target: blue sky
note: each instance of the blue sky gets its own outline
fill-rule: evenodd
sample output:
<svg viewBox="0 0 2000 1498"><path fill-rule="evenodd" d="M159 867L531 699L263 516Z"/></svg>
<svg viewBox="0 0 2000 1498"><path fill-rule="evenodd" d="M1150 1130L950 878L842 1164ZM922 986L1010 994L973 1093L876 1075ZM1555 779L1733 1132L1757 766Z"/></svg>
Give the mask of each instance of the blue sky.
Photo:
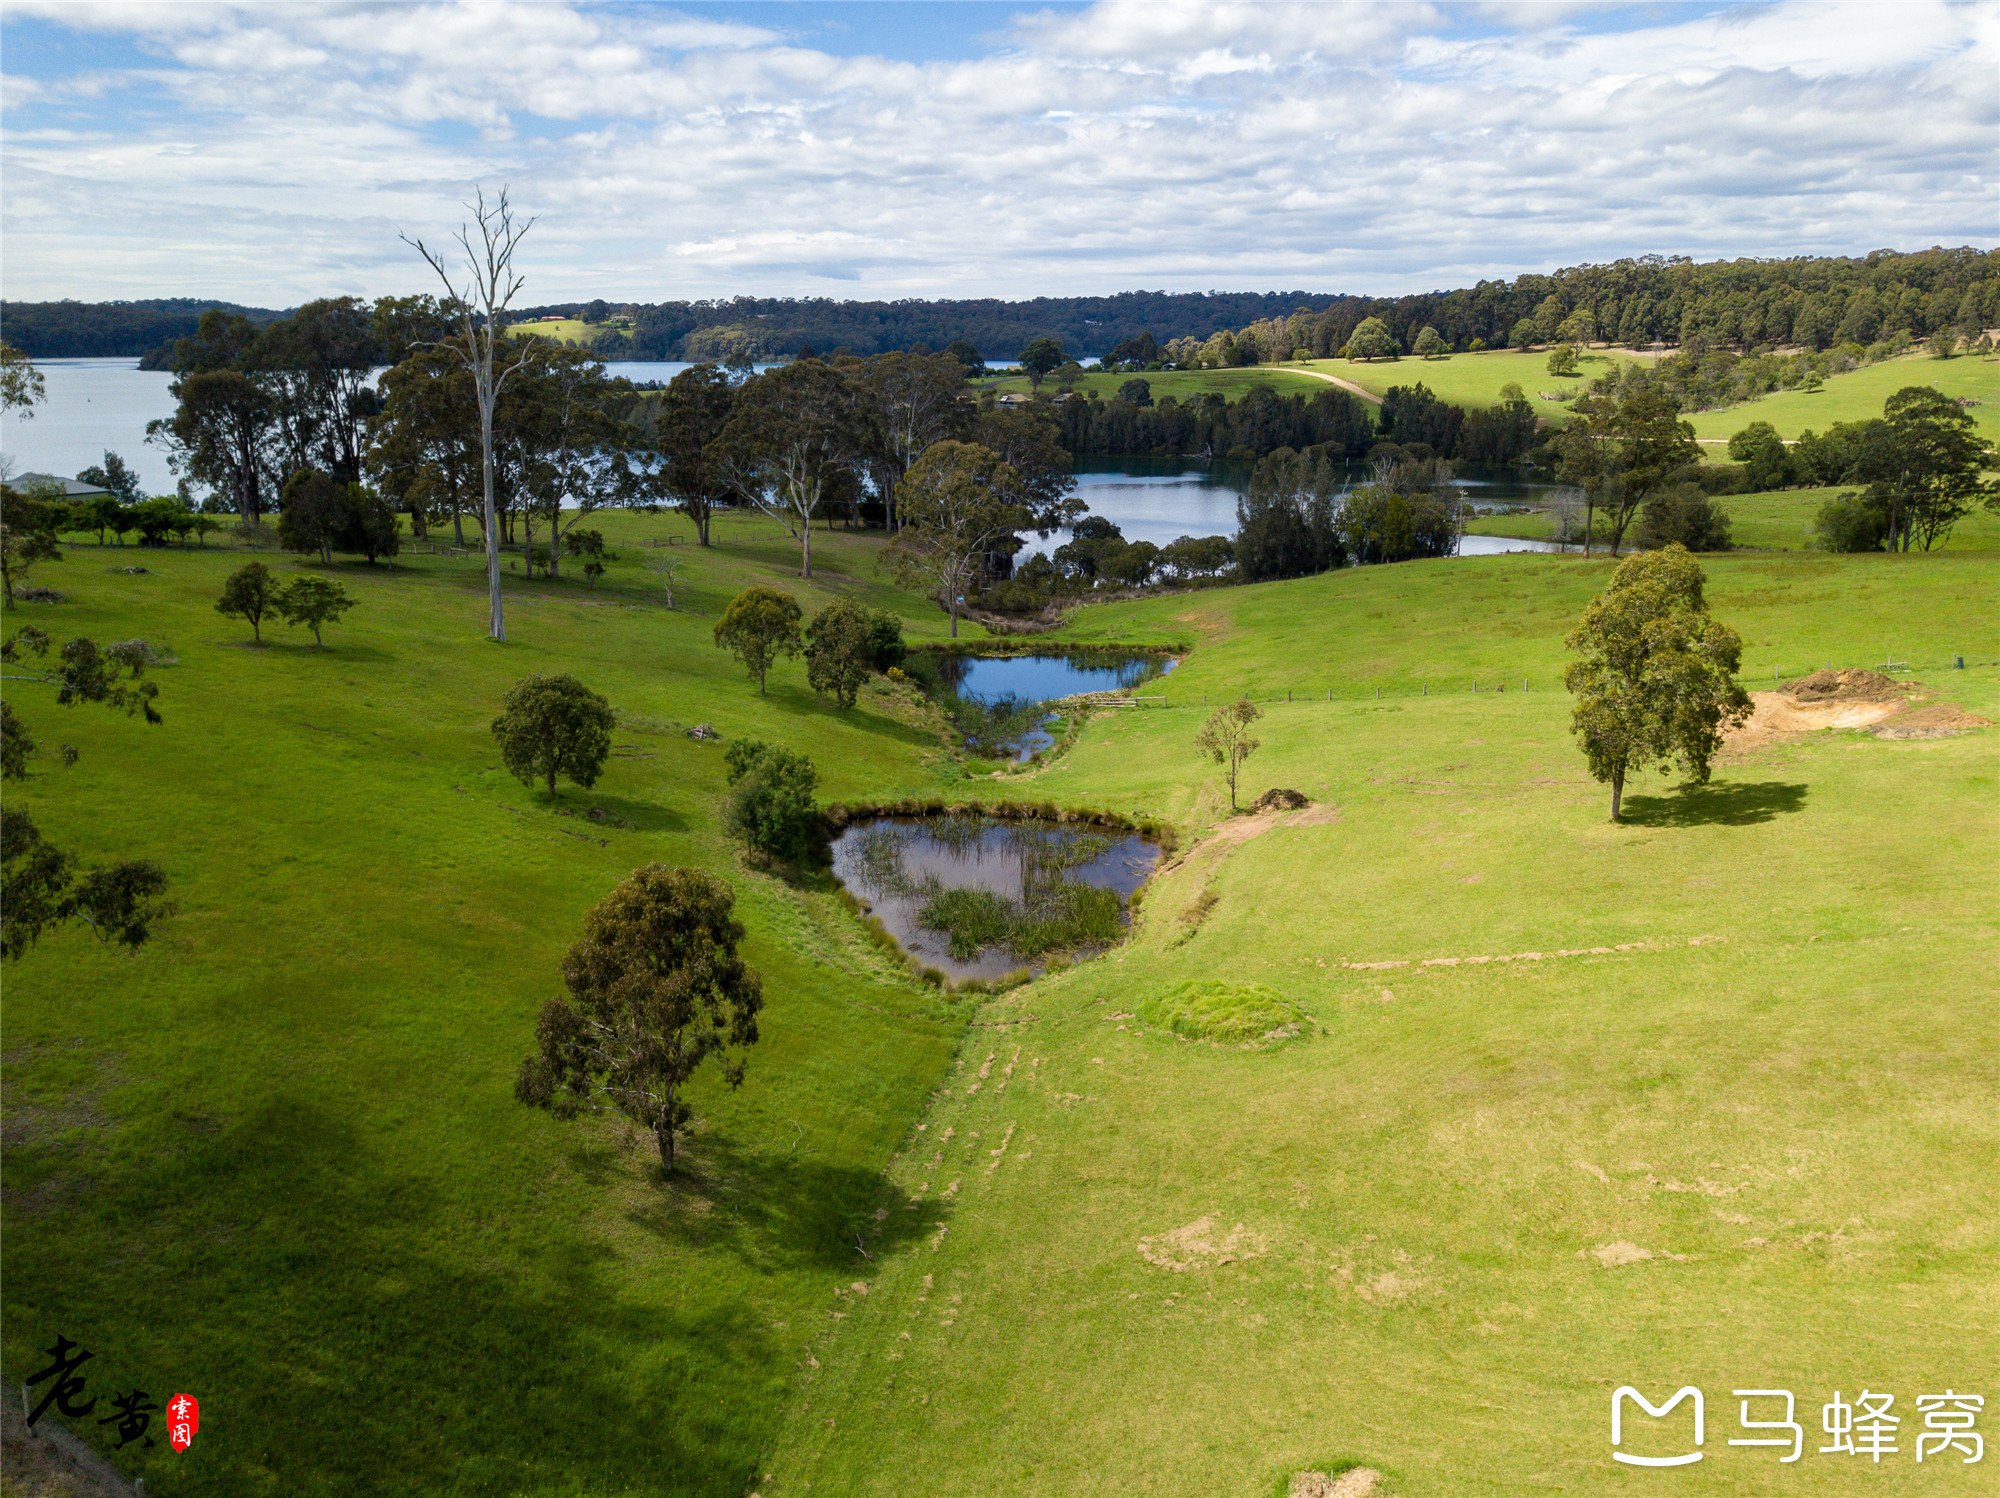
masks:
<svg viewBox="0 0 2000 1498"><path fill-rule="evenodd" d="M0 288L8 298L208 295L281 306L315 295L417 291L425 278L397 234L447 231L475 184L505 184L538 221L525 255L531 301L779 294L888 297L1094 293L1139 287L1405 291L1652 251L1709 258L1996 242L2000 8L1974 3L1679 5L1266 3L1110 0L1065 4L584 4L561 0L291 1L11 0L1 21Z"/></svg>

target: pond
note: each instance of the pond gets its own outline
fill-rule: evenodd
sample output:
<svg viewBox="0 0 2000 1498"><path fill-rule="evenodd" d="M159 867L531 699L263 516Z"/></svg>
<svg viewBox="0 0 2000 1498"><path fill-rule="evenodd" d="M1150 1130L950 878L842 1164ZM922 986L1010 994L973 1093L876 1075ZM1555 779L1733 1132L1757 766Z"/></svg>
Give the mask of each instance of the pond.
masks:
<svg viewBox="0 0 2000 1498"><path fill-rule="evenodd" d="M1074 460L1078 494L1092 513L1115 523L1127 541L1145 540L1162 547L1182 536L1236 535L1236 500L1249 482L1253 465L1219 460L1083 457ZM1456 482L1476 510L1487 511L1507 505L1539 503L1558 486L1509 470L1466 470ZM1459 555L1557 550L1552 543L1470 534L1462 538ZM1035 554L1049 554L1069 539L1067 531L1040 538L1029 532L1016 564ZM1350 465L1349 480L1359 484L1369 478L1365 464Z"/></svg>
<svg viewBox="0 0 2000 1498"><path fill-rule="evenodd" d="M1142 652L1093 650L1042 654L981 657L915 651L904 667L947 711L966 743L987 753L1005 753L1023 761L1055 743L1045 726L1050 715L1040 710L1043 704L1081 694L1126 691L1172 670L1177 663L1172 657Z"/></svg>
<svg viewBox="0 0 2000 1498"><path fill-rule="evenodd" d="M1160 860L1160 847L1135 833L966 814L944 814L921 818L876 818L849 825L832 844L833 873L865 905L910 956L955 978L997 979L1022 968L1037 970L1053 955L1091 955L1120 938L1129 922L1129 900Z"/></svg>

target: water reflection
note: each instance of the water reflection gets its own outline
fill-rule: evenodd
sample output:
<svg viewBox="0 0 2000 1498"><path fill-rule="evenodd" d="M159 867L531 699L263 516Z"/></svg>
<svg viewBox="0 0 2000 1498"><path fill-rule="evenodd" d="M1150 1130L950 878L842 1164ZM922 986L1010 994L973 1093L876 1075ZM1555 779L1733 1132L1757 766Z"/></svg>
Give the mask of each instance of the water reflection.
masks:
<svg viewBox="0 0 2000 1498"><path fill-rule="evenodd" d="M850 825L832 844L833 871L844 887L866 903L907 954L956 978L997 978L1060 952L1087 955L1117 939L1128 922L1129 897L1150 874L1160 856L1160 847L1135 834L962 814L945 814L924 818L878 818Z"/></svg>
<svg viewBox="0 0 2000 1498"><path fill-rule="evenodd" d="M1162 547L1182 536L1236 535L1236 501L1250 480L1252 464L1188 459L1080 457L1074 461L1079 495L1092 513L1115 523L1127 541L1145 540ZM1558 485L1528 478L1516 470L1464 468L1456 482L1476 511L1488 512L1508 506L1542 504ZM1459 555L1557 550L1553 543L1486 536L1465 536L1460 544ZM1066 530L1041 539L1028 532L1016 564L1035 554L1050 555L1070 537ZM1346 480L1359 485L1371 476L1367 464L1348 464Z"/></svg>

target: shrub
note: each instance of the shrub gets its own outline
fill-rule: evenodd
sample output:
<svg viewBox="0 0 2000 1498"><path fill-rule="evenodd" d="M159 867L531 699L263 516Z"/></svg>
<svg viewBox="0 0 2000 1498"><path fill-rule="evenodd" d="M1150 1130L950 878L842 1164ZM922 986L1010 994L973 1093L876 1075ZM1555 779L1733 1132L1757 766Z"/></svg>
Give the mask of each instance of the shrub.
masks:
<svg viewBox="0 0 2000 1498"><path fill-rule="evenodd" d="M1731 547L1729 515L1716 502L1693 485L1674 485L1662 491L1645 504L1634 539L1641 549L1656 550L1677 542L1691 552L1725 551Z"/></svg>
<svg viewBox="0 0 2000 1498"><path fill-rule="evenodd" d="M1814 522L1819 547L1827 551L1841 553L1859 553L1879 550L1887 533L1887 520L1883 510L1859 493L1847 493L1831 499L1820 508Z"/></svg>
<svg viewBox="0 0 2000 1498"><path fill-rule="evenodd" d="M732 744L725 754L730 791L724 807L724 828L753 851L779 860L793 861L808 851L820 818L814 801L817 772L807 757L757 740L742 740Z"/></svg>
<svg viewBox="0 0 2000 1498"><path fill-rule="evenodd" d="M843 594L814 616L805 631L805 652L808 683L815 691L833 696L842 711L852 707L874 661L874 619L849 596Z"/></svg>

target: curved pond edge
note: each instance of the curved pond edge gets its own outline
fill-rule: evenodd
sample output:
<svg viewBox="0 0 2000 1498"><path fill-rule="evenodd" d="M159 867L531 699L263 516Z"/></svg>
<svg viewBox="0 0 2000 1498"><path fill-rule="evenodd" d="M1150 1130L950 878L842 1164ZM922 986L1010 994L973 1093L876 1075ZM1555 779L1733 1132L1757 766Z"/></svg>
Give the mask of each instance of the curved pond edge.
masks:
<svg viewBox="0 0 2000 1498"><path fill-rule="evenodd" d="M1050 639L1044 636L1025 638L1009 636L978 640L912 641L906 645L907 653L992 658L1108 653L1178 657L1186 655L1193 647L1190 643L1127 643L1100 641L1074 642Z"/></svg>
<svg viewBox="0 0 2000 1498"><path fill-rule="evenodd" d="M1161 850L1153 873L1164 867L1179 845L1179 832L1172 824L1104 809L1058 807L1054 802L988 801L934 797L915 797L889 801L850 801L831 803L822 809L822 830L828 842L856 821L892 817L915 818L943 815L983 816L997 820L1022 820L1123 831L1152 841ZM952 979L939 969L912 956L855 894L836 882L835 895L857 919L873 944L903 965L916 980L952 994L1000 993L1033 980L1038 975L1024 966L998 979ZM1128 896L1126 934L1134 928L1144 896L1152 883L1151 875ZM1056 955L1043 966L1042 975L1053 974L1075 964L1073 959Z"/></svg>

